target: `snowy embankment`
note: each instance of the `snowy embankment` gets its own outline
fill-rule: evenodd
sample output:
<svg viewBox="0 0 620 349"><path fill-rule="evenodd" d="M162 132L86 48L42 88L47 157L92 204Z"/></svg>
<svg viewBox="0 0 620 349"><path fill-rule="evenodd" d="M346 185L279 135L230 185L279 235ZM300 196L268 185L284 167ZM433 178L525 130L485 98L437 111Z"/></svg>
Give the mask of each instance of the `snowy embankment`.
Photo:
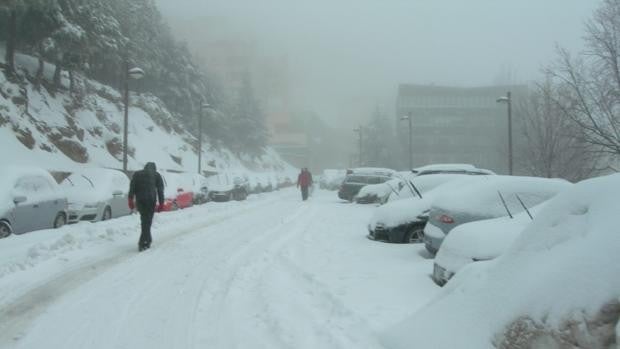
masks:
<svg viewBox="0 0 620 349"><path fill-rule="evenodd" d="M410 318L384 335L384 343L393 348L412 348L412 343L421 348L579 348L596 349L611 348L618 335L618 321L620 314L620 236L617 220L620 209L620 174L584 181L561 193L545 205L504 255L492 261L471 264L459 272L436 298Z"/></svg>
<svg viewBox="0 0 620 349"><path fill-rule="evenodd" d="M35 75L38 61L30 56L18 54L16 60L21 82L11 81L0 70L0 157L14 164L38 166L48 170L69 172L77 167L97 167L122 168L124 106L121 93L113 88L85 78L76 73L76 88L79 92L73 95L68 92L69 84L66 75L62 80L63 87L58 91L54 91L47 82L37 88L28 79ZM146 162L153 161L162 169L177 171L193 172L197 170L197 140L178 119L169 112L161 100L150 94L132 93L130 100L128 132L128 170L141 169ZM281 176L293 178L297 172L269 147L261 157L253 157L235 154L225 148L210 147L210 140L205 136L203 149L202 168L212 172L244 174L251 175L255 173L277 173ZM44 72L45 80L52 81L54 66L46 62ZM0 44L0 56L4 58L3 49Z"/></svg>
<svg viewBox="0 0 620 349"><path fill-rule="evenodd" d="M3 273L0 277L0 347L21 348L56 347L61 348L248 348L381 348L377 335L406 318L438 293L429 276L433 261L426 258L422 246L382 244L365 239L365 222L372 208L340 202L333 192L317 190L309 201L302 202L298 190L287 189L272 193L251 196L247 202L211 203L179 211L155 215L153 248L147 252L137 253L138 218L134 216L93 224L87 223L12 237L0 241L0 248L11 253L0 256Z"/></svg>

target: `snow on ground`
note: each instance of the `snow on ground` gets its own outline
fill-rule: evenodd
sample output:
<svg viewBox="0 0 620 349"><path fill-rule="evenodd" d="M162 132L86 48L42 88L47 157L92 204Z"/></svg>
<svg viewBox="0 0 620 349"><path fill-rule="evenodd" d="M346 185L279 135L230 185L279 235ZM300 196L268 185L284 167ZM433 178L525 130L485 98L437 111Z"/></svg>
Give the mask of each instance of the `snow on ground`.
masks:
<svg viewBox="0 0 620 349"><path fill-rule="evenodd" d="M289 189L251 197L246 202L210 203L175 212L156 214L153 249L137 253L139 223L136 215L94 224L84 223L55 230L40 231L0 240L0 348L151 348L379 348L378 334L401 322L436 295L439 289L430 279L432 260L426 259L423 246L384 244L367 240L365 225L372 208L340 202L334 193L318 190L308 202L301 202L299 191Z"/></svg>

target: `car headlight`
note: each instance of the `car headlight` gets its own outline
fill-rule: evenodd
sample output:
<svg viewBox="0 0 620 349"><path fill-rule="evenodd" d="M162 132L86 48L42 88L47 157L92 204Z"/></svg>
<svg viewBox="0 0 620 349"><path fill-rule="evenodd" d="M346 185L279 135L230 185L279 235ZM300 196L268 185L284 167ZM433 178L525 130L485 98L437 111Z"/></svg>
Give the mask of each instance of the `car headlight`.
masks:
<svg viewBox="0 0 620 349"><path fill-rule="evenodd" d="M97 208L99 204L100 203L88 203L84 205L84 208L90 209L95 208Z"/></svg>

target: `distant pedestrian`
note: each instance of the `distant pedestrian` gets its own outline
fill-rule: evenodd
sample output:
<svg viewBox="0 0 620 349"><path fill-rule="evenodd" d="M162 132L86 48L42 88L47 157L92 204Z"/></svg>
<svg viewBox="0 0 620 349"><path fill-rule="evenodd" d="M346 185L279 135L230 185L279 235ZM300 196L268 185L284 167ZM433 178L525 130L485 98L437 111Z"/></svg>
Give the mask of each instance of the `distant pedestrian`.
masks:
<svg viewBox="0 0 620 349"><path fill-rule="evenodd" d="M157 172L155 163L149 161L142 170L135 172L131 179L128 200L128 205L131 210L136 208L140 214L141 222L141 233L138 246L140 251L150 248L152 240L151 231L151 226L155 212L161 212L163 208L164 196L164 190L163 181L161 175Z"/></svg>
<svg viewBox="0 0 620 349"><path fill-rule="evenodd" d="M309 187L313 184L313 181L311 173L309 172L307 168L303 168L300 173L298 177L297 186L299 188L301 188L302 200L307 200L308 196L308 191Z"/></svg>

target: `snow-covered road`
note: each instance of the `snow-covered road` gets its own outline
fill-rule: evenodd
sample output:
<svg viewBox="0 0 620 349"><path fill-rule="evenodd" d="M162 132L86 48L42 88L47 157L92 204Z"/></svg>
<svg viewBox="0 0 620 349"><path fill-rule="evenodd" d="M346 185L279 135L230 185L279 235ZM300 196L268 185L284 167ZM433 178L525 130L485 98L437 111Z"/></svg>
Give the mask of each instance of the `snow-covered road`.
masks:
<svg viewBox="0 0 620 349"><path fill-rule="evenodd" d="M318 191L308 202L301 202L297 191L291 189L249 198L248 202L214 203L156 216L153 249L137 254L138 216L133 216L96 224L85 223L56 230L41 231L0 240L0 348L381 348L377 335L417 310L439 291L429 277L433 261L426 258L422 246L384 244L366 240L365 226L373 207L341 203L333 192Z"/></svg>

